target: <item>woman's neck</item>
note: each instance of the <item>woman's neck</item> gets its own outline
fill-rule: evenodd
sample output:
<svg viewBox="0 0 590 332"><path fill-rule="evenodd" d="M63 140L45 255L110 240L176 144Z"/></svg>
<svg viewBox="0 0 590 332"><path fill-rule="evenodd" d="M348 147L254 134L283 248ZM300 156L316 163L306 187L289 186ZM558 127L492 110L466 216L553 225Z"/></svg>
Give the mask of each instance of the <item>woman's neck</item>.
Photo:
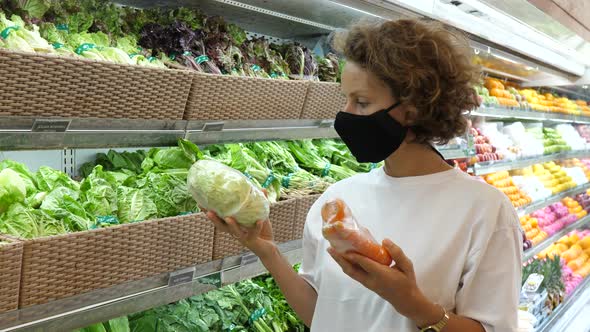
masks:
<svg viewBox="0 0 590 332"><path fill-rule="evenodd" d="M427 144L407 143L403 143L396 152L386 159L384 169L385 173L392 177L405 177L429 175L453 169Z"/></svg>

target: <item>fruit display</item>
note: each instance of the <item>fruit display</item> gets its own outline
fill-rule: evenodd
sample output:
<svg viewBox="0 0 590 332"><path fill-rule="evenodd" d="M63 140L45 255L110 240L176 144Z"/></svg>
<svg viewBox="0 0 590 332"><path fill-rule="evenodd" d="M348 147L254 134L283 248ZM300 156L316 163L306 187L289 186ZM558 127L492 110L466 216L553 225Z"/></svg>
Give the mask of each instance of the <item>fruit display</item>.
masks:
<svg viewBox="0 0 590 332"><path fill-rule="evenodd" d="M590 190L589 190L586 192L577 194L575 197L576 201L580 204L585 211L590 212L590 193L589 195Z"/></svg>
<svg viewBox="0 0 590 332"><path fill-rule="evenodd" d="M509 136L505 134L501 131L503 127L503 122L485 122L479 124L477 130L484 136L488 138L492 146L496 147L496 152L504 157L503 160L514 160L522 154L520 149Z"/></svg>
<svg viewBox="0 0 590 332"><path fill-rule="evenodd" d="M535 316L536 320L534 325L538 326L554 311L557 306L563 302L566 288L563 276L563 267L560 259L553 256L547 259L536 259L524 266L522 273L522 282L523 286L521 291L519 309Z"/></svg>
<svg viewBox="0 0 590 332"><path fill-rule="evenodd" d="M548 237L549 235L539 227L538 219L530 215L526 215L522 217L521 216L520 221L521 227L525 233L525 237L523 241L524 250L527 250L538 244Z"/></svg>
<svg viewBox="0 0 590 332"><path fill-rule="evenodd" d="M584 161L577 158L573 158L569 159L566 159L558 161L557 162L559 165L565 168L580 168L586 179L590 181L590 168ZM574 181L579 184L581 184L577 181ZM590 163L590 160L587 161ZM583 179L578 179L581 180ZM581 182L584 183L586 182Z"/></svg>
<svg viewBox="0 0 590 332"><path fill-rule="evenodd" d="M585 139L581 137L578 131L570 124L560 124L555 127L557 132L571 149L576 151L579 150L587 150L587 143Z"/></svg>
<svg viewBox="0 0 590 332"><path fill-rule="evenodd" d="M553 194L551 190L546 188L539 178L535 176L533 170L532 166L530 166L522 169L509 171L511 176L512 176L513 182L520 190L531 198L533 202L539 201L545 199L549 197Z"/></svg>
<svg viewBox="0 0 590 332"><path fill-rule="evenodd" d="M530 108L537 111L561 113L564 114L578 115L582 114L581 107L575 102L565 97L560 97L550 93L542 94L535 90L531 89L523 89L518 92L524 96Z"/></svg>
<svg viewBox="0 0 590 332"><path fill-rule="evenodd" d="M566 206L568 210L570 215L575 215L577 220L587 216L587 212L584 208L578 201L571 197L566 197L560 202L565 206Z"/></svg>
<svg viewBox="0 0 590 332"><path fill-rule="evenodd" d="M498 99L496 97L490 96L489 90L485 87L484 86L476 85L475 88L477 94L479 98L480 103L490 106L494 106L499 105Z"/></svg>
<svg viewBox="0 0 590 332"><path fill-rule="evenodd" d="M517 91L513 88L506 89L503 83L499 80L488 76L485 80L484 86L489 92L489 96L495 97L499 105L510 107L520 107L521 105L517 99L517 95L520 100L520 96Z"/></svg>
<svg viewBox="0 0 590 332"><path fill-rule="evenodd" d="M487 183L497 188L501 191L508 196L514 206L518 208L526 205L531 203L532 199L521 191L514 183L508 172L504 171L487 175L484 179Z"/></svg>
<svg viewBox="0 0 590 332"><path fill-rule="evenodd" d="M473 164L481 162L502 160L503 156L496 152L497 151L496 147L491 144L489 138L481 133L478 129L474 128L470 128L470 134L473 138L476 155L470 160L470 163Z"/></svg>
<svg viewBox="0 0 590 332"><path fill-rule="evenodd" d="M576 214L571 214L568 208L563 203L559 202L536 211L531 214L532 217L537 219L537 223L539 228L550 236L556 233L565 227L575 222L578 218Z"/></svg>
<svg viewBox="0 0 590 332"><path fill-rule="evenodd" d="M514 145L519 148L520 152L520 157L527 157L540 156L544 154L544 144L542 134L538 136L531 132L526 129L525 125L521 122L516 122L512 123L504 123L503 129L503 133L507 135L512 141Z"/></svg>
<svg viewBox="0 0 590 332"><path fill-rule="evenodd" d="M567 143L557 131L557 130L553 128L543 127L544 141L544 148L545 146L544 154L552 154L571 150L571 147Z"/></svg>
<svg viewBox="0 0 590 332"><path fill-rule="evenodd" d="M556 194L563 191L573 188L577 186L571 177L569 177L565 171L561 167L556 165L554 161L543 164L537 164L533 165L533 172L545 186L546 188L551 190L553 194Z"/></svg>

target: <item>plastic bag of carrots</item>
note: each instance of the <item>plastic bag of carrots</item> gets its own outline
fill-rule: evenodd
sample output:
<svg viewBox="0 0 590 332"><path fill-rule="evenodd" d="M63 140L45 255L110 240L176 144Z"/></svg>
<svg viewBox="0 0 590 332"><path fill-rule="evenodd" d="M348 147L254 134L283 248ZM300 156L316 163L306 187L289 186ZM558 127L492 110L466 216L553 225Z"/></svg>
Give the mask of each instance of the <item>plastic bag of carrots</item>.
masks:
<svg viewBox="0 0 590 332"><path fill-rule="evenodd" d="M324 237L337 252L344 253L353 251L372 259L377 262L388 266L392 264L392 259L388 252L381 244L376 241L367 229L359 224L353 215L350 208L340 199L333 199L324 204L321 211L323 222L322 232Z"/></svg>

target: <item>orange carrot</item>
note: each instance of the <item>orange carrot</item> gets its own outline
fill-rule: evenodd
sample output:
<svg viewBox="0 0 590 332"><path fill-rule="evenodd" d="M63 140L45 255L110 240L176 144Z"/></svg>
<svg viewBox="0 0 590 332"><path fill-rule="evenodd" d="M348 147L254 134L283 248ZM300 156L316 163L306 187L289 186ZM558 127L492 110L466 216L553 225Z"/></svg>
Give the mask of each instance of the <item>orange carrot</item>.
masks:
<svg viewBox="0 0 590 332"><path fill-rule="evenodd" d="M372 259L381 264L388 265L392 264L392 259L387 250L373 240L367 230L357 225L347 225L347 223L356 223L353 218L346 204L339 199L326 202L322 208L321 214L325 224L323 228L323 236L330 242L332 246L339 247L343 244L347 247L351 247L353 251Z"/></svg>

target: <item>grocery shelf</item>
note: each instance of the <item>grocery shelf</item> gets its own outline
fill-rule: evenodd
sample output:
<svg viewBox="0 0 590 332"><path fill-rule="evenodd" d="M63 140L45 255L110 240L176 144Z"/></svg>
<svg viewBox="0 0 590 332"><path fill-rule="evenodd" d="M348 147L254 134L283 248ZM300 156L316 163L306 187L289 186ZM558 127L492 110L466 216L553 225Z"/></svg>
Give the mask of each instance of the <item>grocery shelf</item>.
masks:
<svg viewBox="0 0 590 332"><path fill-rule="evenodd" d="M212 290L222 285L230 284L264 274L266 270L259 260L251 253L230 257L150 278L120 285L69 298L18 310L0 315L0 331L61 331L70 330L87 326L176 301ZM300 239L278 245L279 249L292 265L301 262L302 252L302 243Z"/></svg>
<svg viewBox="0 0 590 332"><path fill-rule="evenodd" d="M556 160L576 158L581 158L590 157L590 151L584 150L580 150L578 151L573 151L528 158L523 159L511 160L492 161L488 162L478 163L472 166L474 175L479 176L497 172L524 168L536 164L548 162Z"/></svg>
<svg viewBox="0 0 590 332"><path fill-rule="evenodd" d="M560 193L552 196L544 200L539 201L528 205L524 207L517 209L519 216L522 216L533 212L551 204L558 202L567 196L571 196L577 194L586 190L590 188L590 182L582 185Z"/></svg>
<svg viewBox="0 0 590 332"><path fill-rule="evenodd" d="M536 330L536 332L562 332L567 330L567 326L572 320L590 300L590 278L586 277L580 284L575 291L560 304L553 312Z"/></svg>
<svg viewBox="0 0 590 332"><path fill-rule="evenodd" d="M567 123L590 124L590 117L582 116L570 115L548 112L544 112L497 106L481 106L476 110L471 112L470 115L490 118L505 119L523 120L547 122Z"/></svg>
<svg viewBox="0 0 590 332"><path fill-rule="evenodd" d="M527 261L531 259L540 252L542 251L558 240L563 236L572 231L586 225L590 222L590 216L586 216L567 226L546 239L537 245L531 248L523 253L523 261Z"/></svg>
<svg viewBox="0 0 590 332"><path fill-rule="evenodd" d="M204 144L245 141L314 138L331 138L337 136L333 128L331 120L248 120L214 121L156 120L106 119L58 118L0 117L0 150L54 149L71 148L97 148L167 146L175 145L178 139L185 138L197 144Z"/></svg>

